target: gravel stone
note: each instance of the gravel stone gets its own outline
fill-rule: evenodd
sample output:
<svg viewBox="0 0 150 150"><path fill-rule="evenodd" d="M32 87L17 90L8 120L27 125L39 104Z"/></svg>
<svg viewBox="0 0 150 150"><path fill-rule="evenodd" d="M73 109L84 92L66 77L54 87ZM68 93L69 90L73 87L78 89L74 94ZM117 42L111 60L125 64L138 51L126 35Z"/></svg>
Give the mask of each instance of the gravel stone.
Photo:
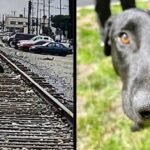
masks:
<svg viewBox="0 0 150 150"><path fill-rule="evenodd" d="M30 68L31 71L40 76L45 78L46 81L55 87L58 92L63 93L64 93L65 99L66 99L73 104L73 55L68 55L65 57L49 55L36 54L28 52L24 52L19 50L16 50L12 48L5 47L1 47L0 49L10 56L26 66L26 67Z"/></svg>

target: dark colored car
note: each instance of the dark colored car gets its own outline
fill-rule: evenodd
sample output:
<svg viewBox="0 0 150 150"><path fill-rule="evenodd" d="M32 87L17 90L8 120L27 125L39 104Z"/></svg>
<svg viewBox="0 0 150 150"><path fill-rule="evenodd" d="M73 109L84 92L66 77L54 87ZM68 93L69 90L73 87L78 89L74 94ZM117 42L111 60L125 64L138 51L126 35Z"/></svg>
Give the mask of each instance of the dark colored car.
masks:
<svg viewBox="0 0 150 150"><path fill-rule="evenodd" d="M10 42L9 40L9 45L11 45L12 47L12 45L17 49L18 48L17 44L19 40L29 40L36 35L30 34L22 34L20 33L18 34L19 33L15 34L13 38L12 38Z"/></svg>
<svg viewBox="0 0 150 150"><path fill-rule="evenodd" d="M66 47L60 43L46 43L46 44L39 46L40 45L34 46L33 46L28 50L35 53L49 54L56 55L58 55L65 56L69 54L72 54L72 50Z"/></svg>

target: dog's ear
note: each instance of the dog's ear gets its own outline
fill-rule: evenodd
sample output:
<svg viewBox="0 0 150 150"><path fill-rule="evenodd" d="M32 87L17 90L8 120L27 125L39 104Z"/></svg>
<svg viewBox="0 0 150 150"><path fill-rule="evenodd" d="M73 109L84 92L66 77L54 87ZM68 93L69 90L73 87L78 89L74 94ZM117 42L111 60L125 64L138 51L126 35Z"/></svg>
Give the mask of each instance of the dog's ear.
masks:
<svg viewBox="0 0 150 150"><path fill-rule="evenodd" d="M112 26L113 22L115 18L114 16L111 16L107 21L104 28L104 53L106 56L110 56L111 54L111 40Z"/></svg>

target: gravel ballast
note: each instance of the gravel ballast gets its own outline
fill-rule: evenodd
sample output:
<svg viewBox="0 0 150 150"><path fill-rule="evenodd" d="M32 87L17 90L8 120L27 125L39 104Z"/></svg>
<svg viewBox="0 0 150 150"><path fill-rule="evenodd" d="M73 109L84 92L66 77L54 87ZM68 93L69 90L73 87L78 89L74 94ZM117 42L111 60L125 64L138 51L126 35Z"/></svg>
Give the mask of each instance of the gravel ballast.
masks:
<svg viewBox="0 0 150 150"><path fill-rule="evenodd" d="M64 93L65 99L66 99L70 102L71 101L73 106L73 55L68 55L65 57L49 55L36 54L28 52L25 52L6 47L1 47L0 49L8 55L10 55L10 56L26 66L27 67L33 72L39 75L40 76L45 78L47 82L48 82L57 89L58 92L63 93Z"/></svg>

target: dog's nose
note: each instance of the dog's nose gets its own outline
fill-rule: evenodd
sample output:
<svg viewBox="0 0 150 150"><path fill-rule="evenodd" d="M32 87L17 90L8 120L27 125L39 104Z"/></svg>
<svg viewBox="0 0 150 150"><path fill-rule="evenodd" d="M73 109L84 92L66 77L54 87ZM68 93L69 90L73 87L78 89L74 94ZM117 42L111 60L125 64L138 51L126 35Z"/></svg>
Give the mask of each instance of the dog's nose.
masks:
<svg viewBox="0 0 150 150"><path fill-rule="evenodd" d="M135 95L133 101L133 108L136 114L143 120L150 120L150 92L146 91L138 91Z"/></svg>
<svg viewBox="0 0 150 150"><path fill-rule="evenodd" d="M139 112L139 116L140 115L142 119L150 119L150 110L145 111L147 110Z"/></svg>

